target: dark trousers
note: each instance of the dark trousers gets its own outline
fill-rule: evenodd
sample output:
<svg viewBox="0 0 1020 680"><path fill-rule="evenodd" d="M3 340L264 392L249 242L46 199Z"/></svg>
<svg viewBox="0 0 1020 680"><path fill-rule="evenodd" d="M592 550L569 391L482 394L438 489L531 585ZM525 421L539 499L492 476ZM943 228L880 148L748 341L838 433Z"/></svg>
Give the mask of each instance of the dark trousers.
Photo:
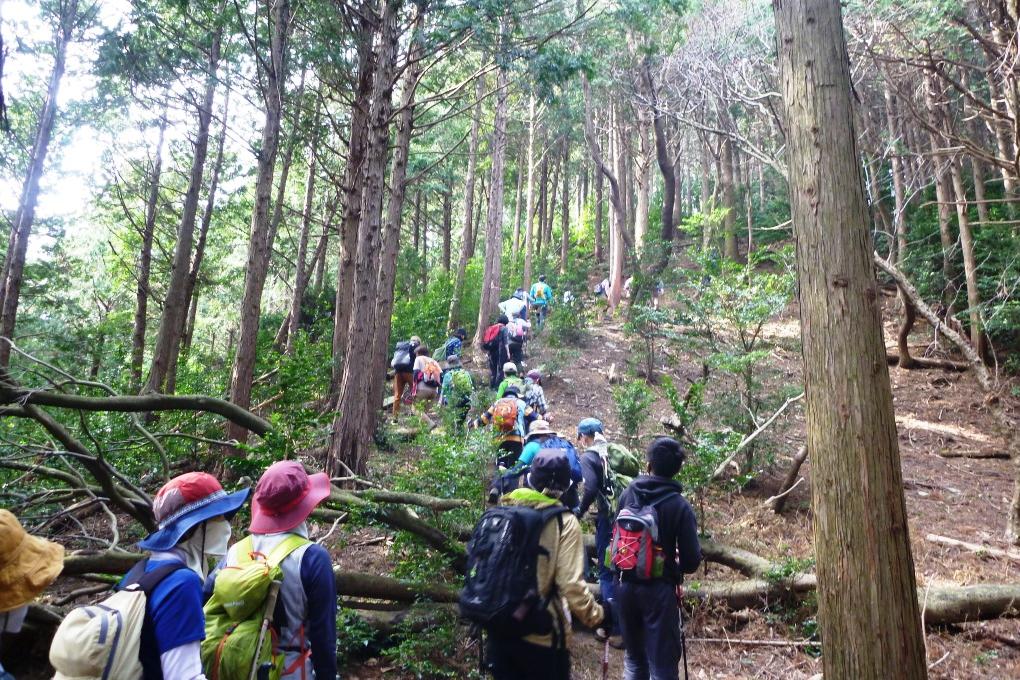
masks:
<svg viewBox="0 0 1020 680"><path fill-rule="evenodd" d="M517 461L523 450L523 443L518 441L503 441L498 447L501 453L498 455L497 464L510 469Z"/></svg>
<svg viewBox="0 0 1020 680"><path fill-rule="evenodd" d="M648 582L623 582L618 585L615 596L617 623L621 631L625 648L624 680L679 680L678 666L681 658L681 638L679 613L674 584L662 579Z"/></svg>
<svg viewBox="0 0 1020 680"><path fill-rule="evenodd" d="M502 367L501 356L503 353L498 349L489 351L488 353L490 376L490 388L496 390L504 378Z"/></svg>
<svg viewBox="0 0 1020 680"><path fill-rule="evenodd" d="M508 347L511 358L518 366L519 369L524 359L523 348L523 342L510 342Z"/></svg>
<svg viewBox="0 0 1020 680"><path fill-rule="evenodd" d="M615 595L616 583L614 579L614 574L605 564L605 555L611 541L613 522L612 516L600 514L596 516L595 529L596 572L598 576L602 601L606 613L604 627L610 634L615 634L617 626L615 622Z"/></svg>
<svg viewBox="0 0 1020 680"><path fill-rule="evenodd" d="M570 658L568 649L551 648L532 644L519 639L507 639L490 637L488 647L489 662L493 677L497 680L569 680L571 676L570 671Z"/></svg>

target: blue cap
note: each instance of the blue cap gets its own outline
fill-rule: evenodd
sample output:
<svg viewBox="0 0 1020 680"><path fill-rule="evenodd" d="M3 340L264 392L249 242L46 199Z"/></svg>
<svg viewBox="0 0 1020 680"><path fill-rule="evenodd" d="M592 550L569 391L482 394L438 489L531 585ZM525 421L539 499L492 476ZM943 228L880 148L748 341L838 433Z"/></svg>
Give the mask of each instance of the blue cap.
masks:
<svg viewBox="0 0 1020 680"><path fill-rule="evenodd" d="M578 435L591 435L603 432L603 425L599 419L590 417L582 420L580 422L577 429Z"/></svg>

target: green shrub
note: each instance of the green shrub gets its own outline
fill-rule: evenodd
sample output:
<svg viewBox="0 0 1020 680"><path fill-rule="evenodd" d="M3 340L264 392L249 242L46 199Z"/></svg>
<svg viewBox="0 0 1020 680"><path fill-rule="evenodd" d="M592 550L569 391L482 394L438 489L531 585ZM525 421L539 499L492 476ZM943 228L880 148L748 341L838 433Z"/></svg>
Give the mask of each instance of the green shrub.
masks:
<svg viewBox="0 0 1020 680"><path fill-rule="evenodd" d="M653 401L653 394L645 381L631 380L614 388L612 393L623 429L626 435L634 442L638 437L641 427L648 417L648 409Z"/></svg>

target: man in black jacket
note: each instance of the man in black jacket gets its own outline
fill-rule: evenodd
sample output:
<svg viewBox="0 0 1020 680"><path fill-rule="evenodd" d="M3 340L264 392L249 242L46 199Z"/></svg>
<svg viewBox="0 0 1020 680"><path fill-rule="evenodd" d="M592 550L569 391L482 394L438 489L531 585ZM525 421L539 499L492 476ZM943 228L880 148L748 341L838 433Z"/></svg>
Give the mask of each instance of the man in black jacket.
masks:
<svg viewBox="0 0 1020 680"><path fill-rule="evenodd" d="M608 443L605 437L601 420L590 417L580 421L577 430L579 448L583 451L579 459L583 480L583 492L577 512L578 518L583 518L590 509L594 510L596 569L599 581L602 603L606 611L604 626L596 631L596 637L602 639L615 634L614 607L613 601L615 584L612 572L604 565L605 552L610 542L613 520L612 499L607 478L608 456ZM614 647L619 641L614 639Z"/></svg>
<svg viewBox="0 0 1020 680"><path fill-rule="evenodd" d="M624 680L679 680L678 667L681 655L680 618L676 590L684 575L695 572L702 558L694 512L687 500L681 494L681 485L673 480L685 459L685 452L679 442L669 437L659 437L651 443L646 452L648 474L639 476L621 495L619 506L633 508L653 506L656 512L659 540L664 559L662 577L644 581L631 578L624 572L615 594L615 613L626 650Z"/></svg>

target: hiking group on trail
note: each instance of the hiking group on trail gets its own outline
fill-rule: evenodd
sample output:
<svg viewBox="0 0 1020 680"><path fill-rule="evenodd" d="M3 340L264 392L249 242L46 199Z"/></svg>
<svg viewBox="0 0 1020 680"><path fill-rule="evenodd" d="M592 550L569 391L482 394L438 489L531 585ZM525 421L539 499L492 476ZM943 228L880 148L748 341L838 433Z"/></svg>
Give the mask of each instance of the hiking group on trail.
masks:
<svg viewBox="0 0 1020 680"><path fill-rule="evenodd" d="M467 549L467 568L459 602L461 616L486 640L479 664L497 679L564 680L570 678L572 621L588 628L604 643L603 674L606 678L609 645L625 649L624 680L677 680L684 639L679 606L684 574L693 573L702 559L694 513L675 480L686 457L681 443L664 436L652 441L645 453L645 474L631 451L608 440L602 421L590 416L579 421L573 438L561 435L552 426L541 370L533 368L522 378L530 301L537 329L555 300L542 276L527 295L522 290L500 305L502 315L482 336L496 400L470 419L475 384L462 362L466 330L458 327L433 355L417 335L397 343L391 363L394 372L393 417L398 418L401 404L416 403L450 409L456 427L492 427L494 473L487 494L488 507L474 528ZM309 538L308 517L332 491L326 473L309 474L299 461L280 461L269 466L254 487L227 492L213 475L192 471L169 480L155 496L151 507L157 528L137 545L150 553L129 570L106 601L73 609L58 626L48 655L57 680L307 680L337 677L337 595L331 553ZM18 632L30 602L57 577L63 566L63 547L27 534L13 514L0 509L0 632ZM231 546L232 520L251 498L248 535ZM581 522L594 524L594 555L586 551ZM0 680L14 679L0 665ZM586 580L599 583L596 597Z"/></svg>

